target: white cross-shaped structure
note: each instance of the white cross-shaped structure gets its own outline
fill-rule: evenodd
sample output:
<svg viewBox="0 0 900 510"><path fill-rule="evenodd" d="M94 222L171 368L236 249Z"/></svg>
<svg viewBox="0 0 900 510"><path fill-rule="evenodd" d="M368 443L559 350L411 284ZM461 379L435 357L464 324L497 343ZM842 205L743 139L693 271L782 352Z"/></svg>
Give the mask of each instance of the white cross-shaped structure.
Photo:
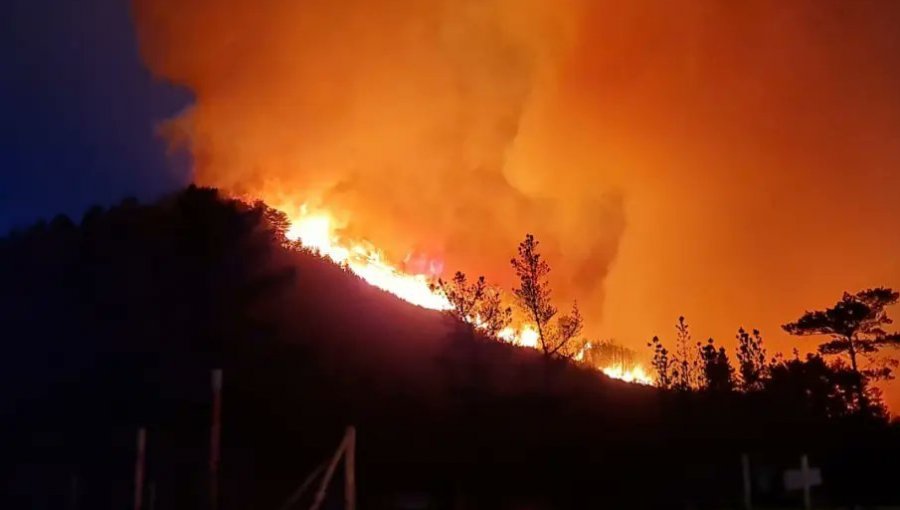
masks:
<svg viewBox="0 0 900 510"><path fill-rule="evenodd" d="M800 469L787 470L784 474L784 480L785 488L789 490L797 490L802 489L804 494L804 506L806 510L811 510L811 488L822 483L821 473L819 468L810 468L807 455L801 456L801 465Z"/></svg>

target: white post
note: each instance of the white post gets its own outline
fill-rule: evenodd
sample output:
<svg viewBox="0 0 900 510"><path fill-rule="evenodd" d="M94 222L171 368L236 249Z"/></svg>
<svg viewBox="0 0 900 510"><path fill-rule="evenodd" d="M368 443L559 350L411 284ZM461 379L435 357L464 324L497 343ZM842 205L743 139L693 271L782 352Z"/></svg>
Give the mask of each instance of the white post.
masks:
<svg viewBox="0 0 900 510"><path fill-rule="evenodd" d="M808 457L805 453L801 458L801 470L803 481L804 509L811 510L811 486L809 478L810 474L809 469Z"/></svg>
<svg viewBox="0 0 900 510"><path fill-rule="evenodd" d="M78 489L79 491L78 482L78 478L77 474L73 474L71 478L70 489L70 498L69 500L70 504L69 506L70 510L77 510L78 504Z"/></svg>
<svg viewBox="0 0 900 510"><path fill-rule="evenodd" d="M142 427L138 429L137 438L137 450L135 466L134 483L134 510L141 510L143 495L144 463L145 461L146 435L146 429Z"/></svg>
<svg viewBox="0 0 900 510"><path fill-rule="evenodd" d="M212 412L212 418L210 435L209 482L209 498L210 510L218 510L218 480L220 456L221 414L221 393L223 381L223 373L221 369L212 370L211 377L211 384L213 393Z"/></svg>
<svg viewBox="0 0 900 510"><path fill-rule="evenodd" d="M751 474L748 454L745 453L741 455L744 496L744 506L745 510L752 510L752 497Z"/></svg>
<svg viewBox="0 0 900 510"><path fill-rule="evenodd" d="M156 494L156 487L155 482L151 481L148 486L148 501L147 510L155 510Z"/></svg>

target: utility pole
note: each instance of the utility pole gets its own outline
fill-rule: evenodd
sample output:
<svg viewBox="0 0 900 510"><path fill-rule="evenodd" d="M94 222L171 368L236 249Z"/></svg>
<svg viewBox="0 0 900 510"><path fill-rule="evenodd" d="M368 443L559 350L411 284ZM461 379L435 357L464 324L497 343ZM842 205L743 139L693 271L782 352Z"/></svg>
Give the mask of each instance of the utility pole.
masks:
<svg viewBox="0 0 900 510"><path fill-rule="evenodd" d="M352 425L346 428L345 441L344 463L345 471L345 510L356 510L356 505L355 467L355 454L356 430Z"/></svg>
<svg viewBox="0 0 900 510"><path fill-rule="evenodd" d="M79 489L78 484L78 478L77 474L73 474L70 481L70 491L69 506L70 510L77 510L78 504L78 493Z"/></svg>
<svg viewBox="0 0 900 510"><path fill-rule="evenodd" d="M749 458L748 454L745 453L741 455L743 487L744 491L743 495L744 497L743 501L745 510L752 510L752 495L751 474Z"/></svg>
<svg viewBox="0 0 900 510"><path fill-rule="evenodd" d="M156 496L156 486L155 482L151 480L148 487L148 501L147 510L155 510Z"/></svg>
<svg viewBox="0 0 900 510"><path fill-rule="evenodd" d="M143 488L146 442L146 429L142 427L138 429L137 438L137 447L134 478L134 510L141 510L143 498Z"/></svg>
<svg viewBox="0 0 900 510"><path fill-rule="evenodd" d="M210 436L209 483L209 496L210 510L218 510L218 483L220 455L221 415L223 374L221 369L214 369L211 374L211 384L213 393L212 410L212 418Z"/></svg>

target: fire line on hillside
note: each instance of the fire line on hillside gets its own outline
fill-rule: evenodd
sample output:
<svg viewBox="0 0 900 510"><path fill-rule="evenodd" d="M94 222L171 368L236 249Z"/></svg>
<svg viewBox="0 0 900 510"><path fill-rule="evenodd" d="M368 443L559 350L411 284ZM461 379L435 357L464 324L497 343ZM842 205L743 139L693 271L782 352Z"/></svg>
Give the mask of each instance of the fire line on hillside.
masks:
<svg viewBox="0 0 900 510"><path fill-rule="evenodd" d="M310 208L307 204L302 204L293 215L288 207L278 207L289 217L290 225L286 237L321 256L347 268L368 283L419 307L440 311L449 311L452 307L449 301L440 291L432 289L430 282L433 275L406 273L387 261L383 252L369 242L344 239L338 234L335 219L328 211ZM594 367L609 377L627 382L648 385L654 381L638 363L628 367L622 362L603 367ZM538 333L532 325L526 323L503 329L498 336L503 341L520 347L538 348ZM584 349L573 357L580 362L584 356ZM477 324L477 318L471 322Z"/></svg>

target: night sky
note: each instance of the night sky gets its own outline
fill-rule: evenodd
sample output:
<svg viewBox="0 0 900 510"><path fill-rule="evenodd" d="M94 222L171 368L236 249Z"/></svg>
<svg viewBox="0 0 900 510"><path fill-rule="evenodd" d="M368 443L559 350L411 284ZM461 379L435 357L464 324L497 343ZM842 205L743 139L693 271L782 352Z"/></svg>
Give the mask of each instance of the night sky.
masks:
<svg viewBox="0 0 900 510"><path fill-rule="evenodd" d="M116 0L6 0L0 10L0 111L4 120L0 148L0 233L63 212L78 221L86 208L94 204L109 205L131 195L145 201L178 188L190 179L186 158L168 158L165 143L154 134L156 124L190 104L190 94L153 78L140 60L128 1Z"/></svg>

